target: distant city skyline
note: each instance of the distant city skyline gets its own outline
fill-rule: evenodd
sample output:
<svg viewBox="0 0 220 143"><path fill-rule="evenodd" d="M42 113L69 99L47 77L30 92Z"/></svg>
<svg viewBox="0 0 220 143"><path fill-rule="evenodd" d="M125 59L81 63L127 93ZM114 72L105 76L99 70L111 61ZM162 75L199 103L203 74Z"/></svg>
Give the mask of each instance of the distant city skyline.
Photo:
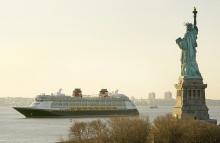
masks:
<svg viewBox="0 0 220 143"><path fill-rule="evenodd" d="M155 92L157 98L163 98L166 91L171 91L174 99L176 94L174 84L178 82L178 78L180 75L180 56L181 52L175 42L178 37L183 37L185 30L184 22L193 22L193 7L196 6L198 11L198 29L199 27L197 54L197 60L204 82L208 84L206 91L206 99L220 99L219 93L220 93L220 55L219 40L220 28L218 28L220 24L219 16L220 12L220 1L192 0L185 1L173 0L168 1L160 0L92 0L83 0L79 1L63 0L40 0L36 1L32 0L8 0L0 2L0 97L34 97L38 94L55 92L61 87L67 95L71 95L74 88L81 88L84 94L97 94L101 88L107 88L110 92L119 88L119 92L123 93L130 97L141 98L147 98L149 92Z"/></svg>

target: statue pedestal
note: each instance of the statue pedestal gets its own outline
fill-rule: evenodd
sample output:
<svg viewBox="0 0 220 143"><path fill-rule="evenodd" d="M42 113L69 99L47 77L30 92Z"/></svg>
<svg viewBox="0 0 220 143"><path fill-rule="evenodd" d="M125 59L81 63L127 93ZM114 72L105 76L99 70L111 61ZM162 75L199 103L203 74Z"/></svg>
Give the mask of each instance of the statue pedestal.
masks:
<svg viewBox="0 0 220 143"><path fill-rule="evenodd" d="M217 124L217 122L218 121L209 119L208 109L206 105L205 94L205 88L207 88L207 84L204 84L202 78L192 78L180 77L179 79L179 83L174 85L177 90L176 100L176 104L173 109L173 115L177 118L182 119L187 118L191 118L195 119L208 121L208 122Z"/></svg>

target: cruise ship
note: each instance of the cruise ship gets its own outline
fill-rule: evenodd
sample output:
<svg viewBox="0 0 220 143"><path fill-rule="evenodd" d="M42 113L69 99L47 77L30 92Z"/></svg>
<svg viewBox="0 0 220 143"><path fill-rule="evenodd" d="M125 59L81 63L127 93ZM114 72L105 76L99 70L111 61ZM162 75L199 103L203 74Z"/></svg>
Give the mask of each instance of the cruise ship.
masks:
<svg viewBox="0 0 220 143"><path fill-rule="evenodd" d="M54 117L55 118L59 117L63 118L68 117L72 118L73 117L97 117L130 116L138 116L139 113L135 105L130 101L128 97L123 94L119 94L118 92L109 93L107 89L101 89L99 93L96 97L94 96L82 95L82 92L80 88L76 88L73 92L72 96L68 96L62 93L62 88L56 94L46 95L47 94L38 95L33 103L28 107L12 107L16 110L28 118L50 118Z"/></svg>

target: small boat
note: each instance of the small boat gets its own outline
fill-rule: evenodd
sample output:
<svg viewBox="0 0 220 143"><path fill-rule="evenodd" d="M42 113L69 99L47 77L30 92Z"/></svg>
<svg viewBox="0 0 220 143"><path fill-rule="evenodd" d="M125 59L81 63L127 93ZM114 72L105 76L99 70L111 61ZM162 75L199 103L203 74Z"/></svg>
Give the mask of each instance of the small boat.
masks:
<svg viewBox="0 0 220 143"><path fill-rule="evenodd" d="M155 109L159 107L156 105L152 105L148 108L153 109Z"/></svg>

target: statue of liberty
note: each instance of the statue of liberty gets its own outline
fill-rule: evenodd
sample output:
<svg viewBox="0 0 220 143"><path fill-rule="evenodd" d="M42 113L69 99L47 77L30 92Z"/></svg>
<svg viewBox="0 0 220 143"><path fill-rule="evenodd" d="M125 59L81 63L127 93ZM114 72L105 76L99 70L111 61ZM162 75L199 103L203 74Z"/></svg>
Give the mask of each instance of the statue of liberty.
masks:
<svg viewBox="0 0 220 143"><path fill-rule="evenodd" d="M194 12L193 10L194 16L194 24L190 23L186 23L186 32L183 38L178 38L176 41L176 42L181 50L182 50L181 61L181 76L188 78L202 78L200 73L196 59L196 50L197 44L196 40L197 40L198 29L196 23L196 16L197 12L195 8L194 7Z"/></svg>

